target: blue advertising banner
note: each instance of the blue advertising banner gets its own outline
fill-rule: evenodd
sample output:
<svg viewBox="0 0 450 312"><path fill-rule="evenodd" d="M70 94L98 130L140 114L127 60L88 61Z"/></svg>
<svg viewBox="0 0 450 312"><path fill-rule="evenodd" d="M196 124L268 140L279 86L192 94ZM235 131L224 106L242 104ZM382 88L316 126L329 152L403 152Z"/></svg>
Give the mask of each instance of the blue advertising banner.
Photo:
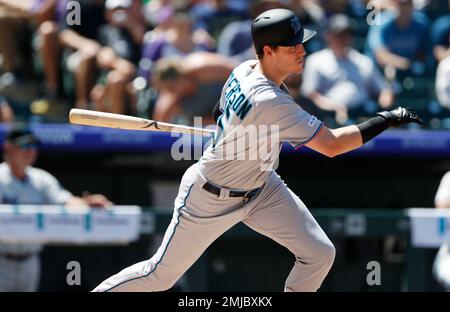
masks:
<svg viewBox="0 0 450 312"><path fill-rule="evenodd" d="M182 139L184 143L190 142L192 146L207 146L210 140L203 138L197 136L183 135L162 132L142 131L136 131L64 124L32 124L31 128L41 141L41 150L51 152L169 152L176 141ZM408 129L392 129L383 133L357 150L353 151L348 155L399 156L417 156L450 157L450 131L443 131ZM296 151L288 144L284 144L283 153L310 153L310 149L303 147ZM2 143L9 126L0 123L0 141Z"/></svg>

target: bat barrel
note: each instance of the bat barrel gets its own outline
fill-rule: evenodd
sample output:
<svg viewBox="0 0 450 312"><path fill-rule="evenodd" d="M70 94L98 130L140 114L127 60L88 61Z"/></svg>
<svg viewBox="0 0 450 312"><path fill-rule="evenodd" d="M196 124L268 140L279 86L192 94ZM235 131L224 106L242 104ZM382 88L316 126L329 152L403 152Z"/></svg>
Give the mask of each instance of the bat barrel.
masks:
<svg viewBox="0 0 450 312"><path fill-rule="evenodd" d="M173 124L155 121L132 116L88 110L74 108L70 110L69 117L70 123L74 124L94 126L131 130L138 130L155 131L170 132L190 134L209 136L213 135L215 131L213 130Z"/></svg>

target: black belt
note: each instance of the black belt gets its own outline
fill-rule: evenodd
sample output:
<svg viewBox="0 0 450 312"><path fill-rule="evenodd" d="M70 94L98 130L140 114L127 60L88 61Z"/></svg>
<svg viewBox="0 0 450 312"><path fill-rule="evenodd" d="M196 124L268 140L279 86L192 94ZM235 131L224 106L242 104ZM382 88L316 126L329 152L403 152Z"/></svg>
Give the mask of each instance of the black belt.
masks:
<svg viewBox="0 0 450 312"><path fill-rule="evenodd" d="M232 197L243 197L243 202L248 202L251 198L255 196L261 188L258 188L247 191L231 190L230 189L229 196ZM209 192L218 196L219 198L220 194L221 188L214 185L208 182L207 182L203 185L203 189L207 190Z"/></svg>
<svg viewBox="0 0 450 312"><path fill-rule="evenodd" d="M36 254L34 253L18 254L4 253L0 253L0 257L2 257L9 260L16 261L24 261L30 258Z"/></svg>

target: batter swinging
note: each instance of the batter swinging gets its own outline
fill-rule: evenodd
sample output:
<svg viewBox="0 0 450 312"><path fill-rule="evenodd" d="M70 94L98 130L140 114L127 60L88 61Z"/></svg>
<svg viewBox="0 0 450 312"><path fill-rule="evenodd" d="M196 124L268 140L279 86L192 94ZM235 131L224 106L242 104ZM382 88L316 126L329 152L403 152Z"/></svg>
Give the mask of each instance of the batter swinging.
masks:
<svg viewBox="0 0 450 312"><path fill-rule="evenodd" d="M295 263L285 283L284 291L317 291L332 266L335 255L334 246L299 197L288 188L273 169L274 160L278 157L282 142L286 141L296 147L305 145L327 156L332 157L357 148L388 128L412 122L422 123L421 119L412 111L401 107L389 112L385 111L358 125L348 126L332 130L325 127L321 121L305 112L288 94L288 90L282 82L290 74L300 74L303 70L305 51L302 44L316 34L312 30L304 29L299 18L294 12L284 9L274 9L262 13L253 21L252 34L258 59L244 62L235 69L224 86L215 114L218 126L214 141L198 162L187 170L182 179L175 205L173 217L158 251L152 258L133 265L102 282L94 291L161 291L169 289L191 266L212 242L237 223L243 222L256 231L271 238L295 254ZM254 140L246 140L244 136L255 129L260 132ZM275 125L276 133L261 134L262 129L272 129ZM260 149L267 149L268 157L260 157Z"/></svg>

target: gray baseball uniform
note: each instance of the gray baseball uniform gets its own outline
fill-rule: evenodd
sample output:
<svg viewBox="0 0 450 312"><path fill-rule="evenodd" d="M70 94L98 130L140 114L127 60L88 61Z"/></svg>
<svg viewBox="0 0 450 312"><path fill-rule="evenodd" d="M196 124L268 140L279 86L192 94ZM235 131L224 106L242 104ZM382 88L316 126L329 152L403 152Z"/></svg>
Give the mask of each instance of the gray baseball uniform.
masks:
<svg viewBox="0 0 450 312"><path fill-rule="evenodd" d="M29 167L26 170L26 180L18 180L11 172L9 166L5 163L0 163L0 204L34 204L38 205L53 204L63 204L72 196L70 192L62 188L58 182L52 175L45 171L37 168ZM39 253L42 248L41 244L25 243L0 243L0 291L36 291L38 287L40 274L40 268Z"/></svg>
<svg viewBox="0 0 450 312"><path fill-rule="evenodd" d="M317 291L334 261L335 250L332 244L299 197L290 190L275 172L273 168L283 142L287 141L295 147L308 143L321 128L323 123L300 108L289 95L285 86L278 86L254 69L258 61L252 60L243 63L235 69L224 86L220 101L222 114L218 120L218 126L214 140L199 161L188 169L182 179L175 205L173 217L158 251L152 258L133 265L102 282L94 291L160 291L169 289L198 258L213 241L230 228L241 221L256 231L271 238L291 251L295 256L294 266L287 279L285 286L285 291ZM256 195L247 201L233 193L250 190ZM216 195L211 188L220 190Z"/></svg>

